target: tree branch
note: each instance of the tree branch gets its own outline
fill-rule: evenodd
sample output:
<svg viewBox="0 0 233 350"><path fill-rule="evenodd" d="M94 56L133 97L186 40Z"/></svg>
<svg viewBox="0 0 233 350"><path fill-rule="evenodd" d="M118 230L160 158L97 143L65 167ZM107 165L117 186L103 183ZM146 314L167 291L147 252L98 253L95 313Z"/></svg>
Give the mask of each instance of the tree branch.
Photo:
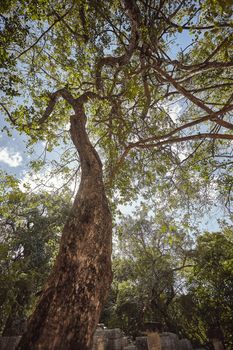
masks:
<svg viewBox="0 0 233 350"><path fill-rule="evenodd" d="M158 147L169 144L176 143L180 143L180 142L196 140L203 139L218 139L233 140L233 134L218 134L204 133L200 133L198 134L181 137L176 137L150 144L143 144L140 142L135 143L130 143L129 145L131 149L136 147L137 148L147 148Z"/></svg>
<svg viewBox="0 0 233 350"><path fill-rule="evenodd" d="M209 114L209 119L220 125L232 130L232 124L222 120L218 118L216 118L217 114L211 110L204 102L192 94L181 85L166 72L156 65L155 69L159 75L165 78L185 97L199 107ZM226 113L226 111L232 110L232 106L227 105L229 102L228 102L225 107L217 113L220 113L217 115L222 115ZM230 101L231 101L232 97L232 95L229 100Z"/></svg>
<svg viewBox="0 0 233 350"><path fill-rule="evenodd" d="M165 16L163 12L161 10L160 12L162 15L164 20L172 26L176 28L180 28L180 27L185 30L207 30L212 29L217 27L215 25L199 26L192 25L190 26L185 25L187 24L182 25L178 25L178 24L171 21L169 17ZM228 22L224 23L218 23L218 27L222 28L231 27L232 27L232 23L227 23Z"/></svg>
<svg viewBox="0 0 233 350"><path fill-rule="evenodd" d="M42 117L37 123L42 124L48 119L52 112L54 108L56 103L60 97L64 98L74 109L78 106L82 106L84 103L88 102L89 99L110 100L114 97L116 97L119 95L101 96L95 92L89 91L85 92L77 98L74 98L70 92L65 88L63 88L55 92L50 95L50 100L46 109Z"/></svg>
<svg viewBox="0 0 233 350"><path fill-rule="evenodd" d="M215 120L214 121L219 125L231 130L233 130L233 124L223 120L224 119L221 119L217 117L213 119Z"/></svg>
<svg viewBox="0 0 233 350"><path fill-rule="evenodd" d="M186 90L190 93L196 93L205 91L219 88L223 88L233 86L233 83L221 83L223 84L218 84L210 86L194 89L188 90ZM169 92L164 96L165 98L172 95L180 94L180 92L178 91L173 91Z"/></svg>
<svg viewBox="0 0 233 350"><path fill-rule="evenodd" d="M57 23L61 21L69 12L72 8L74 6L70 6L72 7L63 15L53 22L53 24L49 26L47 30L42 33L32 45L31 45L26 49L20 53L19 54L16 58L17 59L21 57L21 56L25 54L30 50L45 36L56 24Z"/></svg>
<svg viewBox="0 0 233 350"><path fill-rule="evenodd" d="M116 57L111 56L103 57L99 59L96 65L96 75L95 73L96 80L96 84L97 92L103 88L102 83L101 75L103 67L106 66L114 67L115 66L123 66L127 64L130 60L132 56L133 52L137 45L138 39L138 25L140 22L140 12L135 2L131 0L122 0L123 4L125 8L127 14L130 19L131 23L131 36L128 47L123 55Z"/></svg>
<svg viewBox="0 0 233 350"><path fill-rule="evenodd" d="M218 69L231 67L233 66L233 62L231 61L226 62L212 61L211 62L205 61L201 63L193 65L185 65L176 60L164 60L164 62L170 65L171 64L181 70L188 71L190 72L190 74L194 73L198 74L208 70L214 69ZM187 79L188 79L188 77L184 78ZM184 80L183 78L182 82Z"/></svg>
<svg viewBox="0 0 233 350"><path fill-rule="evenodd" d="M11 113L10 113L3 103L0 103L0 105L6 113L9 119L12 123L14 126L16 122L16 119L12 117Z"/></svg>
<svg viewBox="0 0 233 350"><path fill-rule="evenodd" d="M193 95L181 85L165 71L161 69L158 65L155 65L154 68L156 72L160 75L160 77L164 78L173 85L176 89L178 91L196 105L208 113L212 114L213 112L210 108L205 105L201 100Z"/></svg>
<svg viewBox="0 0 233 350"><path fill-rule="evenodd" d="M53 11L55 15L58 19L58 20L62 22L68 30L74 37L76 39L80 38L84 40L85 44L87 42L88 36L87 34L78 34L77 31L73 30L70 26L64 19L64 17L60 16L55 10L54 8Z"/></svg>
<svg viewBox="0 0 233 350"><path fill-rule="evenodd" d="M43 124L48 118L51 114L59 97L63 97L68 103L74 107L75 107L75 100L73 96L71 94L66 88L63 88L59 90L50 95L50 100L42 118L38 121L39 124Z"/></svg>

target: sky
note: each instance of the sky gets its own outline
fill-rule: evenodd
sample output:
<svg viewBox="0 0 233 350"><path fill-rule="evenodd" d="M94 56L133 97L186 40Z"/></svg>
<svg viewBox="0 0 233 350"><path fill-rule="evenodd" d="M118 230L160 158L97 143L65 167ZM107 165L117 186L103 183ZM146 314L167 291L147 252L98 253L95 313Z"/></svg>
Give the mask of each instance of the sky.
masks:
<svg viewBox="0 0 233 350"><path fill-rule="evenodd" d="M5 131L1 131L0 137L0 163L1 169L9 173L18 177L22 174L25 168L28 158L25 152L26 148L25 143L26 137L19 135L17 131L11 130L12 134L12 137L9 137ZM4 121L3 114L1 114L0 125L0 129L2 130L3 127L6 126L6 122Z"/></svg>
<svg viewBox="0 0 233 350"><path fill-rule="evenodd" d="M0 165L1 169L12 175L16 176L18 178L23 178L25 174L29 169L28 165L31 160L37 158L42 151L42 144L38 144L35 148L35 152L33 156L28 154L26 146L27 138L24 134L20 134L7 123L4 119L3 114L0 114L0 131L1 129L0 138ZM6 126L8 127L12 135L11 137L8 136L6 131L2 129Z"/></svg>

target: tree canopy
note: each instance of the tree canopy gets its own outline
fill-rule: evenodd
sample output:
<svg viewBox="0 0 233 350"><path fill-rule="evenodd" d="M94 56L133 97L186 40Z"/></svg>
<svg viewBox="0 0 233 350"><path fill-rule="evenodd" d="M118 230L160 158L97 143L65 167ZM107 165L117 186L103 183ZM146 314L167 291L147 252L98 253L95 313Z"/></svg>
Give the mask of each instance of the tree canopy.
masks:
<svg viewBox="0 0 233 350"><path fill-rule="evenodd" d="M48 152L61 143L69 144L69 134L67 129L71 96L84 102L88 119L88 130L105 163L105 174L108 188L120 191L122 198L132 198L140 188L162 188L164 195L172 188L179 193L189 192L194 198L199 189L205 191L207 182L212 188L217 180L221 194L225 193L225 203L230 207L231 176L229 171L231 160L232 125L229 120L232 107L232 30L231 7L228 2L158 1L103 1L82 1L66 2L43 1L35 3L31 1L9 3L4 5L5 11L1 17L3 73L2 88L5 94L1 106L8 120L16 126L20 132L26 132L32 142L45 139ZM192 174L192 185L187 179L187 169L198 173L198 180ZM65 155L64 164L68 165L74 150L68 149ZM178 51L175 45L181 41L188 41ZM178 110L177 115L173 116L170 108L175 105Z"/></svg>
<svg viewBox="0 0 233 350"><path fill-rule="evenodd" d="M157 321L163 330L172 332L189 339L198 346L202 345L210 347L209 330L218 329L218 333L224 342L227 350L232 348L232 284L233 280L232 257L232 227L224 225L221 232L210 232L198 233L197 237L188 234L188 228L182 225L177 226L170 220L160 214L160 221L157 213L152 217L145 211L135 218L130 217L123 219L117 230L121 232L118 247L115 251L113 258L114 279L108 301L105 306L102 315L101 320L110 327L121 327L127 334L138 335L142 329L145 321Z"/></svg>

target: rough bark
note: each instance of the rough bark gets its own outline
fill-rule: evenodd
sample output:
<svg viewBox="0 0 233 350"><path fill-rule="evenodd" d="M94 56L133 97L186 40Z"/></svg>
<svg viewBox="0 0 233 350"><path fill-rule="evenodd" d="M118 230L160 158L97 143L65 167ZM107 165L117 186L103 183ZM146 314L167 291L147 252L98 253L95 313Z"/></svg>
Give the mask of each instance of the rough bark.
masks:
<svg viewBox="0 0 233 350"><path fill-rule="evenodd" d="M36 349L53 350L87 350L91 349L93 334L99 319L100 312L112 280L111 263L111 243L112 223L102 177L102 166L99 156L89 140L85 127L86 117L81 103L75 106L75 115L71 117L71 137L79 154L82 172L80 186L69 217L65 225L62 236L59 253L52 273L48 280L35 311L30 319L27 331L23 336L17 348L19 350Z"/></svg>

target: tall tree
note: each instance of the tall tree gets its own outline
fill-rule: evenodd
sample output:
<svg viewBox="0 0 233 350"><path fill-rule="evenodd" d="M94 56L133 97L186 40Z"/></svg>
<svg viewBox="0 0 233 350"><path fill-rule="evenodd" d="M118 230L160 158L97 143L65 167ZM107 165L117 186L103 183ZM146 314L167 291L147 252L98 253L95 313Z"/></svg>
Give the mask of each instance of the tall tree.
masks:
<svg viewBox="0 0 233 350"><path fill-rule="evenodd" d="M189 191L187 184L187 172L183 172L181 153L190 169L194 171L194 164L201 167L200 175L205 184L224 176L230 164L228 158L233 126L229 118L232 108L231 44L232 35L231 8L227 1L223 4L217 1L143 1L139 0L105 1L74 0L57 2L40 0L8 3L1 17L2 26L4 70L9 67L4 83L5 94L1 106L8 120L22 132L26 132L33 143L39 140L46 140L48 151L60 143L69 143L70 136L78 154L82 173L79 189L70 215L64 228L59 252L53 272L49 278L37 307L30 320L27 333L23 336L18 349L71 349L75 347L85 350L91 348L93 334L112 278L111 267L111 216L105 191L113 198L116 191L123 199L133 197L146 184L155 182L158 186L166 175L170 174L168 186L173 185L195 196L195 190ZM172 52L175 40L184 30L193 34L193 41L175 57ZM182 103L180 113L174 120L168 110L168 103ZM207 175L212 161L217 170L211 179ZM104 177L101 162L99 154L104 162ZM66 126L70 121L70 135ZM20 35L15 34L19 25ZM220 157L226 155L224 163Z"/></svg>

